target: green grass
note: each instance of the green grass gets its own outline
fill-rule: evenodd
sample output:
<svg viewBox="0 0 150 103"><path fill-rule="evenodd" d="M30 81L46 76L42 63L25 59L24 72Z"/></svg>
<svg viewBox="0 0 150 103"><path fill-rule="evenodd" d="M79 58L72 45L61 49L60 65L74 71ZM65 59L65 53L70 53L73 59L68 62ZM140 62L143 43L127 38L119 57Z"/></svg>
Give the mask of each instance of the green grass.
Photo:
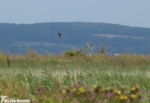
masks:
<svg viewBox="0 0 150 103"><path fill-rule="evenodd" d="M0 54L4 57L0 59L0 87L1 87L0 91L0 95L7 95L12 98L28 98L37 103L62 103L62 96L60 91L66 88L71 88L79 84L80 80L80 86L84 87L93 88L93 85L98 85L106 88L108 87L129 88L135 85L139 85L141 90L144 90L143 98L143 103L149 103L148 96L147 92L150 91L150 56L139 56L128 54L116 57L111 57L104 55L96 55L92 58L85 56L77 56L69 57L64 55L56 56L49 55L45 56L40 55L32 53L24 56L14 55L9 56L10 62L10 66L8 67L6 59L4 54ZM71 102L66 99L66 103ZM41 90L38 89L40 85ZM27 93L22 92L25 90ZM76 101L75 99L71 101ZM119 101L115 103L120 103Z"/></svg>

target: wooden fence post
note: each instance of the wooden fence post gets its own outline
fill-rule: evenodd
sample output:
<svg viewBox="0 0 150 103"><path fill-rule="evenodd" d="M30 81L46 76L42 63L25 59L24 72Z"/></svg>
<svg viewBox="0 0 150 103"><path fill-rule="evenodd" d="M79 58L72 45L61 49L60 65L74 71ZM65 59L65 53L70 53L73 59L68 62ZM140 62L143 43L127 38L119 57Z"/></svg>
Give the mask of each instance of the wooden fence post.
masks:
<svg viewBox="0 0 150 103"><path fill-rule="evenodd" d="M9 67L10 65L10 60L8 55L7 57L7 63Z"/></svg>

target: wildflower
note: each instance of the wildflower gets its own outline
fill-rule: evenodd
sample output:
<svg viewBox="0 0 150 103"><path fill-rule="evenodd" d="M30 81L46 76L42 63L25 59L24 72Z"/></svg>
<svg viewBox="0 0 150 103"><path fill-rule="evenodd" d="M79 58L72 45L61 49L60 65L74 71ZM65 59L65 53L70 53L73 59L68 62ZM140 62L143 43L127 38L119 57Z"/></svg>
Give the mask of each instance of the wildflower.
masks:
<svg viewBox="0 0 150 103"><path fill-rule="evenodd" d="M39 86L38 87L38 91L41 91L42 87L41 85Z"/></svg>
<svg viewBox="0 0 150 103"><path fill-rule="evenodd" d="M136 88L134 87L131 88L131 93L134 94L137 92Z"/></svg>
<svg viewBox="0 0 150 103"><path fill-rule="evenodd" d="M112 88L108 87L106 89L107 92L112 92Z"/></svg>
<svg viewBox="0 0 150 103"><path fill-rule="evenodd" d="M62 90L62 94L66 94L67 93L66 90Z"/></svg>
<svg viewBox="0 0 150 103"><path fill-rule="evenodd" d="M125 101L129 98L125 95L121 95L120 98L121 101Z"/></svg>
<svg viewBox="0 0 150 103"><path fill-rule="evenodd" d="M105 88L101 88L101 92L104 93L106 91Z"/></svg>
<svg viewBox="0 0 150 103"><path fill-rule="evenodd" d="M139 86L137 85L131 88L131 93L135 93L134 94L139 90Z"/></svg>
<svg viewBox="0 0 150 103"><path fill-rule="evenodd" d="M116 90L118 89L114 90L114 93L118 95L121 95L121 90Z"/></svg>
<svg viewBox="0 0 150 103"><path fill-rule="evenodd" d="M93 88L95 89L99 86L96 85L94 85Z"/></svg>
<svg viewBox="0 0 150 103"><path fill-rule="evenodd" d="M83 87L81 87L77 90L81 93L84 93L85 91Z"/></svg>
<svg viewBox="0 0 150 103"><path fill-rule="evenodd" d="M114 96L114 93L110 92L109 92L106 94L107 98L108 99L109 99Z"/></svg>
<svg viewBox="0 0 150 103"><path fill-rule="evenodd" d="M139 96L135 94L131 94L130 96L132 100L139 98L137 97Z"/></svg>
<svg viewBox="0 0 150 103"><path fill-rule="evenodd" d="M130 96L130 100L133 101L137 101L141 100L142 97L141 94L131 94Z"/></svg>
<svg viewBox="0 0 150 103"><path fill-rule="evenodd" d="M131 91L135 91L136 89L137 88L133 87L132 86Z"/></svg>
<svg viewBox="0 0 150 103"><path fill-rule="evenodd" d="M98 93L99 91L99 89L100 87L96 85L94 85L93 88L94 88L94 92Z"/></svg>
<svg viewBox="0 0 150 103"><path fill-rule="evenodd" d="M121 93L121 91L119 89L117 92L117 95L120 95Z"/></svg>
<svg viewBox="0 0 150 103"><path fill-rule="evenodd" d="M74 86L74 88L72 88L72 92L75 92L77 90Z"/></svg>

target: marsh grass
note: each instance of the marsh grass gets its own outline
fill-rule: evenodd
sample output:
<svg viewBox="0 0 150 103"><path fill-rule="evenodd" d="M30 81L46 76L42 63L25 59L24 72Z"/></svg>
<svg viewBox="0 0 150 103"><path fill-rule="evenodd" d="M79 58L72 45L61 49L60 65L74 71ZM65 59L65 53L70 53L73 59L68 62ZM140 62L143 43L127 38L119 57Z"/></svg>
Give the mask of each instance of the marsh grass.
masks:
<svg viewBox="0 0 150 103"><path fill-rule="evenodd" d="M62 55L55 56L51 55L39 55L38 53L29 51L26 55L9 55L10 61L10 66L8 67L6 59L7 56L2 52L0 52L0 87L1 87L0 91L0 95L7 95L13 98L27 98L31 99L35 103L62 103L63 101L62 94L59 92L64 89L71 88L79 85L79 81L82 87L91 89L94 85L98 85L105 88L110 87L126 88L127 87L129 88L135 85L139 85L141 89L145 92L141 95L143 95L143 103L149 103L149 95L148 93L150 89L150 55L146 56L142 55L138 56L137 55L127 54L114 57L115 56L108 56L104 54L95 55L91 58L85 55L79 55L68 57L70 56ZM78 101L77 103L80 103L76 98L69 98L74 101ZM65 103L70 103L67 98ZM22 92L26 90L26 93ZM17 87L14 86L17 85Z"/></svg>

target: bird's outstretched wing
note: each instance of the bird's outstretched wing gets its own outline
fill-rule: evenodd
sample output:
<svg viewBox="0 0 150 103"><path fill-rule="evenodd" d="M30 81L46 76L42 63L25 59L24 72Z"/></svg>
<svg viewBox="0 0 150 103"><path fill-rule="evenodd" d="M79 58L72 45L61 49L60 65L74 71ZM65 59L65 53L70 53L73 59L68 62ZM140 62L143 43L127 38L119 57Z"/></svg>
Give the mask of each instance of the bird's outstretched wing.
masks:
<svg viewBox="0 0 150 103"><path fill-rule="evenodd" d="M62 37L62 34L60 33L58 33L59 37Z"/></svg>

